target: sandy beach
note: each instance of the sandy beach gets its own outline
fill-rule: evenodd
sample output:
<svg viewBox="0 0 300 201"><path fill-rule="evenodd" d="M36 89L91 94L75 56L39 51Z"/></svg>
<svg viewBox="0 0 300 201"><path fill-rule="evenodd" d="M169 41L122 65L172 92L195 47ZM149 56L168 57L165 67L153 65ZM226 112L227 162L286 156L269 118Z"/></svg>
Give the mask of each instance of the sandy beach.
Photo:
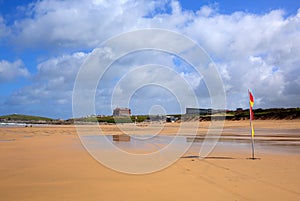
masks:
<svg viewBox="0 0 300 201"><path fill-rule="evenodd" d="M197 158L197 149L202 143L196 143L187 153L171 166L155 173L140 175L133 175L116 172L102 165L91 156L84 148L73 126L13 127L0 127L0 200L6 201L21 200L27 201L54 200L72 201L113 200L259 200L300 200L300 120L257 120L254 121L256 132L255 140L257 160L250 160L251 152L249 132L249 121L230 121L226 122L221 138L212 153L204 159ZM178 130L178 123L163 124L161 135L171 135ZM104 134L121 134L117 127L113 125L101 125ZM204 136L210 123L202 121L197 131L200 138ZM86 130L89 135L89 126L83 126Z"/></svg>

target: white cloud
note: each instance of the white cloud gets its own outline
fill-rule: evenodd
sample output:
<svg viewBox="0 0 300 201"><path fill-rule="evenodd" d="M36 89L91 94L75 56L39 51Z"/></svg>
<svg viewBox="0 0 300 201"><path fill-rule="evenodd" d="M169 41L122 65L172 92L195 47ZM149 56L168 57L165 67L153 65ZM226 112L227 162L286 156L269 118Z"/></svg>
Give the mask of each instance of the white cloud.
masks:
<svg viewBox="0 0 300 201"><path fill-rule="evenodd" d="M148 113L152 105L160 105L166 108L171 105L175 106L177 105L181 105L181 111L185 111L185 107L192 105L197 105L197 97L194 93L191 85L184 79L183 75L175 71L169 67L152 64L135 68L130 71L123 76L120 80L114 87L114 92L112 96L112 105L116 107L120 104L126 106L130 103L130 100L135 102L135 108L132 110L142 110L144 114ZM170 113L177 111L173 108L167 112ZM180 108L176 108L178 112L178 109L180 112ZM132 98L135 100L131 100Z"/></svg>
<svg viewBox="0 0 300 201"><path fill-rule="evenodd" d="M36 82L42 84L47 88L51 89L55 89L57 88L61 90L66 89L71 89L73 86L75 78L78 72L80 66L85 58L86 58L87 54L82 52L77 52L70 55L63 55L59 57L51 58L39 64L38 63L37 69L38 71L34 78Z"/></svg>
<svg viewBox="0 0 300 201"><path fill-rule="evenodd" d="M293 81L299 79L299 73L300 60L296 53L300 51L300 9L297 15L284 18L284 12L280 10L275 10L263 15L259 15L240 12L234 13L230 15L223 15L216 13L208 17L201 15L195 17L185 28L184 32L188 35L195 39L210 53L217 64L220 73L223 79L227 93L229 107L234 108L238 105L243 107L247 107L247 88L252 89L259 100L262 100L255 106L260 107L278 107L289 106L295 107L299 106L299 98L294 99L298 90L288 90L300 88L300 85Z"/></svg>
<svg viewBox="0 0 300 201"><path fill-rule="evenodd" d="M4 38L8 36L9 32L9 27L6 26L5 21L1 15L0 16L0 41Z"/></svg>
<svg viewBox="0 0 300 201"><path fill-rule="evenodd" d="M37 1L31 8L32 17L22 20L16 21L14 28L15 32L14 39L18 45L26 47L32 47L43 46L49 48L90 48L96 46L113 35L125 31L131 30L140 27L139 22L142 18L162 3L154 1L133 1L129 0L111 1L104 0L102 1L82 1L78 0L66 1L51 0L53 1Z"/></svg>
<svg viewBox="0 0 300 201"><path fill-rule="evenodd" d="M81 52L77 52L70 55L64 55L60 57L52 58L39 64L38 67L38 72L32 76L32 84L24 87L13 93L5 103L14 106L26 105L30 105L34 104L34 107L42 111L46 110L53 116L58 115L52 112L60 113L65 117L71 117L71 105L73 88L75 79L81 64L86 57L87 54Z"/></svg>
<svg viewBox="0 0 300 201"><path fill-rule="evenodd" d="M19 77L27 77L29 76L29 72L28 71L24 66L23 62L21 60L17 60L13 62L5 61L7 60L4 60L0 61L0 83L6 82L10 82L14 80Z"/></svg>

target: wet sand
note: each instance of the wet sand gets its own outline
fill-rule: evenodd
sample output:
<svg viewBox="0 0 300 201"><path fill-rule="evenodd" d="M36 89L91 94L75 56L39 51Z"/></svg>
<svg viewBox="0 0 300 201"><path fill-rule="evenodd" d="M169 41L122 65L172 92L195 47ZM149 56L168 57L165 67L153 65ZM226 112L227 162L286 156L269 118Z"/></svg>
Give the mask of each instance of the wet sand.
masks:
<svg viewBox="0 0 300 201"><path fill-rule="evenodd" d="M300 144L300 120L292 120L262 121L258 120L254 122L256 130L255 142L257 147L256 154L257 160L250 160L251 152L249 144L249 121L234 121L226 122L225 127L220 140L213 152L206 158L201 160L196 158L199 144L195 143L191 149L173 165L161 171L145 175L130 175L116 172L105 167L98 162L85 150L80 141L73 126L59 126L16 128L0 128L0 200L73 200L187 200L300 200ZM178 131L178 124L165 124L161 135L172 135ZM112 125L104 125L100 127L105 134L121 134L118 128ZM209 122L201 122L197 135L201 139L209 126ZM90 131L89 126L82 126L87 134L95 134Z"/></svg>

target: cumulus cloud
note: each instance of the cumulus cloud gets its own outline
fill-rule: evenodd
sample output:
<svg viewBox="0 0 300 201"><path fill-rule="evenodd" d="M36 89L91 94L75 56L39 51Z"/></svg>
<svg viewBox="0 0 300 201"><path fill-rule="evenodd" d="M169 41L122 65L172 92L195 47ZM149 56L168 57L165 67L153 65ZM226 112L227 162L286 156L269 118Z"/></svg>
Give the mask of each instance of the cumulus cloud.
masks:
<svg viewBox="0 0 300 201"><path fill-rule="evenodd" d="M20 46L31 47L43 46L49 48L90 48L99 45L99 43L115 34L134 29L141 26L140 20L142 20L144 15L151 13L158 5L162 5L162 2L150 1L133 1L129 0L111 1L104 0L102 1L91 0L87 1L81 1L77 0L67 1L51 0L53 1L38 1L30 7L31 17L26 19L17 21L14 26L15 33L13 38ZM34 33L34 37L32 37L32 33Z"/></svg>
<svg viewBox="0 0 300 201"><path fill-rule="evenodd" d="M59 57L51 58L39 64L37 68L37 72L32 78L32 84L24 87L13 93L6 102L5 104L14 106L18 106L23 105L23 106L34 105L33 107L45 112L54 116L62 112L61 116L66 115L63 117L70 117L71 113L72 93L74 84L78 70L83 61L86 57L86 53L81 52L77 52L69 55L64 55ZM62 107L65 111L63 112Z"/></svg>
<svg viewBox="0 0 300 201"><path fill-rule="evenodd" d="M275 10L265 14L260 15L238 12L228 15L222 15L216 12L208 17L206 14L200 14L201 9L194 18L185 28L184 32L192 38L197 40L212 57L216 62L220 73L222 77L227 91L228 103L228 108L235 108L236 106L247 107L246 103L247 95L247 87L253 90L259 101L257 101L257 107L298 107L299 98L295 98L298 91L289 89L300 88L298 84L295 80L299 80L299 74L295 72L299 69L300 60L296 55L300 47L299 35L300 19L300 9L296 15L285 18L283 10Z"/></svg>
<svg viewBox="0 0 300 201"><path fill-rule="evenodd" d="M174 93L180 91L180 94L188 94L188 87L192 88L192 84L197 78L190 73L186 73L180 68L167 71L163 71L164 68L172 68L173 66L174 55L168 53L150 50L145 51L140 51L131 53L115 61L104 73L102 77L98 74L99 70L91 69L96 77L97 81L99 79L98 87L96 93L96 105L97 113L103 114L111 114L113 107L119 106L122 107L127 107L130 101L127 100L128 96L135 95L131 96L136 100L139 100L139 104L136 104L132 111L136 113L141 112L145 113L146 110L150 108L150 104L158 100L167 100L159 89L166 88L165 94ZM81 86L82 90L86 91L88 83L86 77L92 78L89 73L79 80L82 82ZM163 103L164 106L168 105L171 111L175 111L170 108L172 104ZM141 96L137 98L134 91L138 91ZM192 80L186 79L192 76L196 78ZM101 65L95 65L95 68L101 68ZM182 83L187 83L184 88ZM186 96L185 103L189 100ZM147 87L148 84L152 85Z"/></svg>
<svg viewBox="0 0 300 201"><path fill-rule="evenodd" d="M34 78L36 83L41 83L48 89L58 89L62 90L67 89L67 90L72 89L74 81L80 66L85 58L86 58L87 54L82 52L78 52L68 55L63 55L59 57L52 58L43 62L39 64L38 63L37 69L38 71Z"/></svg>
<svg viewBox="0 0 300 201"><path fill-rule="evenodd" d="M176 109L180 111L185 111L185 107L189 105L197 105L197 97L189 83L183 78L182 74L175 71L171 68L165 66L155 65L147 65L132 69L132 70L123 76L114 88L114 92L112 98L112 105L116 106L119 104L126 105L130 102L130 98L134 97L134 95L138 90L140 96L136 97L139 102L139 104L136 102L135 106L140 109L144 108L144 112L150 110L150 106L146 107L144 103L151 103L154 105L158 104L165 108L169 105L179 105L182 107L181 110L177 107ZM173 109L173 110L167 112L169 113L177 111L173 108ZM146 91L142 89L147 88Z"/></svg>
<svg viewBox="0 0 300 201"><path fill-rule="evenodd" d="M9 32L9 27L6 26L5 21L1 15L0 16L0 41L6 37L8 36Z"/></svg>
<svg viewBox="0 0 300 201"><path fill-rule="evenodd" d="M5 61L7 60L3 60L1 61L0 62L0 83L9 82L13 81L14 80L19 77L27 77L30 75L28 71L24 66L23 62L21 60L17 60L13 62Z"/></svg>

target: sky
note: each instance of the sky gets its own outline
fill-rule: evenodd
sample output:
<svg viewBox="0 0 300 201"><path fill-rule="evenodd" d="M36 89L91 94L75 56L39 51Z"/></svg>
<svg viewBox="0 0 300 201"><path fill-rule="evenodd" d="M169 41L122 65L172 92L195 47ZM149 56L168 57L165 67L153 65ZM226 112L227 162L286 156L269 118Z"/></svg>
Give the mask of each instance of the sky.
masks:
<svg viewBox="0 0 300 201"><path fill-rule="evenodd" d="M44 116L61 119L72 118L72 100L76 78L82 67L93 52L109 39L131 31L154 28L168 30L190 38L206 52L214 63L222 81L226 97L226 109L249 108L247 89L251 90L255 99L255 108L292 107L300 107L300 2L292 0L268 0L264 1L252 0L237 1L221 0L217 1L199 0L182 1L160 0L156 1L146 0L118 0L114 1L98 0L41 0L37 1L23 0L0 0L0 116L13 113ZM110 116L114 107L130 107L133 114L182 113L186 107L196 107L207 108L211 107L211 96L204 78L190 64L178 56L166 52L151 50L145 50L128 54L114 62L99 81L95 93L95 112L87 111L82 115L92 115L91 113ZM187 90L178 84L179 80L184 80L196 95L199 104L190 103L186 94L185 101L178 100L175 91L184 96ZM122 101L123 95L130 93L129 101ZM146 85L146 81L159 84ZM88 82L91 78L87 76L84 81ZM154 40L150 38L143 40Z"/></svg>

